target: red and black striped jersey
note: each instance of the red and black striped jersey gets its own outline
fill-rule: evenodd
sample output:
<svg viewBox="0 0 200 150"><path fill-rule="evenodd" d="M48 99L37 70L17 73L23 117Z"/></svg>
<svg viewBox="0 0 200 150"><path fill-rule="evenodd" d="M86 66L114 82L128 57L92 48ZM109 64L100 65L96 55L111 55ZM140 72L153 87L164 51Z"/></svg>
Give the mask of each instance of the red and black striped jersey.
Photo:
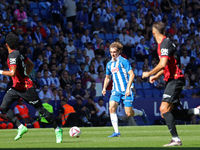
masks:
<svg viewBox="0 0 200 150"><path fill-rule="evenodd" d="M164 69L164 80L167 81L171 79L177 79L184 78L184 76L180 68L181 63L180 61L180 57L176 48L175 44L171 42L169 38L164 37L161 43L158 44L158 48L157 51L159 58L166 57L168 58L168 62Z"/></svg>
<svg viewBox="0 0 200 150"><path fill-rule="evenodd" d="M16 68L16 72L15 76L12 77L13 82L13 86L11 86L18 90L22 90L23 91L30 88L34 85L31 79L27 76L25 63L29 58L21 54L20 53L20 52L16 50L12 50L10 54L8 56L7 62L8 64L9 70L11 66L14 66L18 68Z"/></svg>

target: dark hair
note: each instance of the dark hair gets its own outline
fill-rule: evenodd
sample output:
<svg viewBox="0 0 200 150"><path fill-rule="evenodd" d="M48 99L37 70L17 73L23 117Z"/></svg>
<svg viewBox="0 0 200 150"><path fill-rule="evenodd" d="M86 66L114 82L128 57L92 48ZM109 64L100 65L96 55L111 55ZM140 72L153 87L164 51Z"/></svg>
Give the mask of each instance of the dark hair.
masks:
<svg viewBox="0 0 200 150"><path fill-rule="evenodd" d="M103 101L104 101L103 98L99 98L98 101L98 102L102 100Z"/></svg>
<svg viewBox="0 0 200 150"><path fill-rule="evenodd" d="M153 27L157 29L159 32L159 33L164 34L165 32L165 25L162 21L158 21L153 23Z"/></svg>
<svg viewBox="0 0 200 150"><path fill-rule="evenodd" d="M17 47L19 43L19 37L16 35L12 33L9 33L6 37L6 42L11 49L13 49L17 48Z"/></svg>

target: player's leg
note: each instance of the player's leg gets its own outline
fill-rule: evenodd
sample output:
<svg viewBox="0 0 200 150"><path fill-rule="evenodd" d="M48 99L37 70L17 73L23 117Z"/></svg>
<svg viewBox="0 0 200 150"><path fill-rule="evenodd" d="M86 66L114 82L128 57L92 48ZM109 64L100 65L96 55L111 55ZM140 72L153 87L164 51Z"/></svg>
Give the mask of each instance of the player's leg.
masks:
<svg viewBox="0 0 200 150"><path fill-rule="evenodd" d="M3 113L6 114L7 118L14 124L18 127L18 133L16 137L15 136L14 140L17 140L21 138L23 134L27 132L27 128L22 124L21 123L16 117L13 111L9 108L10 106L13 102L18 100L19 98L19 97L16 90L15 90L11 88L10 88L5 95L2 102L1 107Z"/></svg>
<svg viewBox="0 0 200 150"><path fill-rule="evenodd" d="M166 146L178 146L182 145L180 138L179 139L177 131L176 129L174 117L172 113L173 108L175 105L180 103L179 96L182 90L183 84L184 86L184 81L180 80L172 80L167 83L167 84L163 95L161 104L160 106L160 110L161 114L165 121L172 136L172 140L169 144L163 145Z"/></svg>
<svg viewBox="0 0 200 150"><path fill-rule="evenodd" d="M53 117L53 114L47 111L43 106L34 87L31 87L33 88L29 88L26 92L21 92L19 93L22 98L28 103L35 107L38 112L46 119L49 123L50 124L54 127L56 136L57 143L61 143L62 141L62 129L59 127L58 126Z"/></svg>
<svg viewBox="0 0 200 150"><path fill-rule="evenodd" d="M133 102L134 98L132 94L132 91L130 96L126 96L126 97L124 96L122 97L124 106L125 106L124 109L125 107L125 112L128 117L138 116L138 115L142 117L143 121L146 123L148 122L148 118L144 110L142 109L143 110L139 110L135 108L133 108Z"/></svg>
<svg viewBox="0 0 200 150"><path fill-rule="evenodd" d="M108 137L115 137L120 136L120 133L118 127L118 120L116 112L116 110L120 102L121 95L119 95L121 94L115 91L112 91L112 92L109 103L109 109L111 122L114 129L114 133L110 136Z"/></svg>

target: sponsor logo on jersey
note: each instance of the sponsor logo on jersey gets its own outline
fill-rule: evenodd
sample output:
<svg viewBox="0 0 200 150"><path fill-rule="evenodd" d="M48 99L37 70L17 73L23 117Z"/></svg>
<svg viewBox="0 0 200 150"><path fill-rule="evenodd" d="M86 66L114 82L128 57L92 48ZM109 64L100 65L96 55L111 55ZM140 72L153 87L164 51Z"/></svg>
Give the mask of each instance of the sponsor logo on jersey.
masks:
<svg viewBox="0 0 200 150"><path fill-rule="evenodd" d="M170 98L171 96L167 94L163 94L163 98Z"/></svg>
<svg viewBox="0 0 200 150"><path fill-rule="evenodd" d="M162 48L161 51L161 55L168 55L168 49L166 48Z"/></svg>
<svg viewBox="0 0 200 150"><path fill-rule="evenodd" d="M16 58L10 58L10 60L9 58L10 64L16 64Z"/></svg>
<svg viewBox="0 0 200 150"><path fill-rule="evenodd" d="M117 67L115 67L111 69L112 74L113 73L117 73L119 70L119 68Z"/></svg>

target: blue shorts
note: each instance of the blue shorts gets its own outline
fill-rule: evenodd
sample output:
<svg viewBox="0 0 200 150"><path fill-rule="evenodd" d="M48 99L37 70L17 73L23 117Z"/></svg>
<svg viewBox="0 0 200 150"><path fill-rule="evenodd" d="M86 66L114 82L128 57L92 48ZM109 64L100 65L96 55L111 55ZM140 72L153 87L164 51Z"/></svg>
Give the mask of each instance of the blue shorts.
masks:
<svg viewBox="0 0 200 150"><path fill-rule="evenodd" d="M108 101L115 101L119 103L120 105L121 100L122 100L125 107L133 107L133 101L134 99L132 91L131 92L129 96L128 97L127 95L125 99L125 91L124 92L120 92L113 90L112 89L110 100Z"/></svg>

